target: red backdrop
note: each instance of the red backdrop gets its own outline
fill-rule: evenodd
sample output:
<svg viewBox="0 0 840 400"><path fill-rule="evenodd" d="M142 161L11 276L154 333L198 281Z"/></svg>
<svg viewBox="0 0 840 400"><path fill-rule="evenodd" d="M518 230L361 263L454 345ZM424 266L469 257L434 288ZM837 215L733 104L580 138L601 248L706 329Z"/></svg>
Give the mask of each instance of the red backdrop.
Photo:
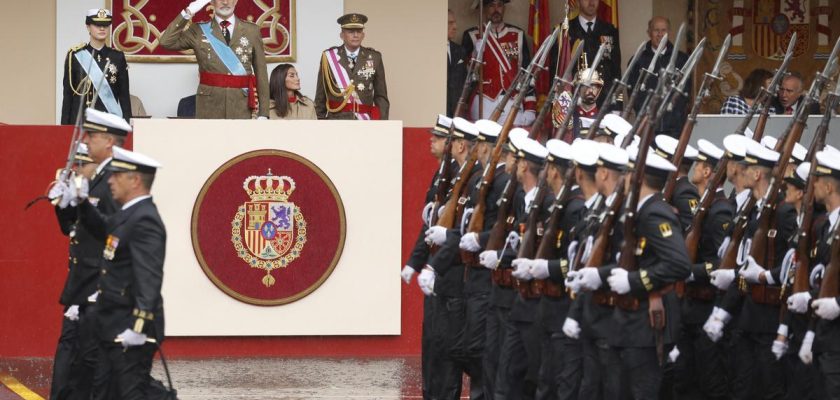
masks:
<svg viewBox="0 0 840 400"><path fill-rule="evenodd" d="M67 240L58 229L51 206L43 201L24 212L24 207L30 200L44 193L57 168L62 166L72 128L56 126L17 126L0 124L0 191L0 213L4 218L0 235L0 348L0 357L51 357L54 353L60 327L62 310L57 301L66 276L67 260ZM168 338L166 344L167 354L186 357L227 356L394 356L419 354L422 313L422 294L413 280L411 286L403 285L401 327L402 335L396 336L222 337L192 337ZM403 132L402 258L388 267L395 281L420 228L419 216L427 186L437 164L429 153L427 128L406 128Z"/></svg>

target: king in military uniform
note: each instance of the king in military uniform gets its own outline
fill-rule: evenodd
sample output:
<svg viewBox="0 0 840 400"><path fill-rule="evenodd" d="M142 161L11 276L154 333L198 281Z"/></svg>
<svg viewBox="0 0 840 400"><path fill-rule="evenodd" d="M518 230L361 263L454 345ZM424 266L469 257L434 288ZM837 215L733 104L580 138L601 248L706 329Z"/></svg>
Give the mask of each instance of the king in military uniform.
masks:
<svg viewBox="0 0 840 400"><path fill-rule="evenodd" d="M322 53L321 64L318 74L315 102L316 113L319 119L354 119L365 120L388 119L389 105L384 67L381 53L371 48L360 46L365 36L364 25L369 18L361 14L352 13L340 17L337 21L341 27L340 36L344 45L329 48Z"/></svg>
<svg viewBox="0 0 840 400"><path fill-rule="evenodd" d="M66 125L75 124L80 110L89 107L119 116L128 121L132 116L130 103L128 67L123 53L107 46L106 43L112 19L110 11L103 9L90 9L87 14L85 21L91 40L72 48L68 52L64 63L63 94L61 124ZM95 105L91 104L97 89L99 93Z"/></svg>
<svg viewBox="0 0 840 400"><path fill-rule="evenodd" d="M189 4L166 29L159 41L164 48L178 51L192 49L198 62L200 79L196 99L196 119L250 119L255 115L259 118L268 118L269 102L268 76L262 39L259 27L253 23L237 18L233 13L238 0L196 0ZM211 21L189 24L193 16L205 7L209 2L213 6L215 15Z"/></svg>

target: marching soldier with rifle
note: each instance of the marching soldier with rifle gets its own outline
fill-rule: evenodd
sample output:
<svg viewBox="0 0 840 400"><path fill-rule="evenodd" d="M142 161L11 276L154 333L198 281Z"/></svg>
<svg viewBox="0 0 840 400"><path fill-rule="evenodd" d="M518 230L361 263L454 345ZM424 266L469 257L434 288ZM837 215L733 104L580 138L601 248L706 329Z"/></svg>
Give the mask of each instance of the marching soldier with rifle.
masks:
<svg viewBox="0 0 840 400"><path fill-rule="evenodd" d="M666 201L677 209L681 227L684 233L688 230L696 207L700 197L697 188L689 181L688 174L692 164L698 155L698 151L693 146L686 144L684 152L681 157L675 157L676 152L679 151L680 144L678 140L666 135L657 135L654 140L653 148L656 153L670 162L678 162L675 180L669 181L664 189L673 186L672 193L664 193Z"/></svg>

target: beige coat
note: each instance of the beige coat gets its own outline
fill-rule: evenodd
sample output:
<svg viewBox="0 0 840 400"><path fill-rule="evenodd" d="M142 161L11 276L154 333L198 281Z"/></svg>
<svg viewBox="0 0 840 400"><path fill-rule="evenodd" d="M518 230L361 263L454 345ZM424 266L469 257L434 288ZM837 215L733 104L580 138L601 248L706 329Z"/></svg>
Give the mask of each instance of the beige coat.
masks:
<svg viewBox="0 0 840 400"><path fill-rule="evenodd" d="M251 22L237 18L231 37L230 45L237 54L247 72L256 76L257 97L259 105L258 116L268 116L269 102L268 76L262 39L259 27ZM161 45L165 48L178 51L193 50L196 56L200 72L228 74L228 70L212 49L198 24L192 23L179 14L160 38ZM196 119L251 119L251 111L248 107L248 95L239 88L224 88L199 84L196 99ZM210 22L214 36L224 41L222 29L214 18Z"/></svg>
<svg viewBox="0 0 840 400"><path fill-rule="evenodd" d="M286 117L280 117L274 109L275 105L273 100L270 101L269 119L301 120L316 120L317 116L315 110L312 100L305 96L294 103L290 104L289 112Z"/></svg>

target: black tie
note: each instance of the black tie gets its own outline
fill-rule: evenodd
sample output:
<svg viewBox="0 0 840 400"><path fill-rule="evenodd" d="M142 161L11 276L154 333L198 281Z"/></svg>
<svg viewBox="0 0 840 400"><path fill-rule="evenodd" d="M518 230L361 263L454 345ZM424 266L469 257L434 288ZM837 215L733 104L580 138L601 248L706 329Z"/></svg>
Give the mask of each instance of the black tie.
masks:
<svg viewBox="0 0 840 400"><path fill-rule="evenodd" d="M593 22L587 22L587 33L592 33L592 28Z"/></svg>
<svg viewBox="0 0 840 400"><path fill-rule="evenodd" d="M223 35L227 44L229 45L230 43L230 32L228 28L230 24L230 22L226 20L222 21L221 21L220 25L221 25L223 31Z"/></svg>

